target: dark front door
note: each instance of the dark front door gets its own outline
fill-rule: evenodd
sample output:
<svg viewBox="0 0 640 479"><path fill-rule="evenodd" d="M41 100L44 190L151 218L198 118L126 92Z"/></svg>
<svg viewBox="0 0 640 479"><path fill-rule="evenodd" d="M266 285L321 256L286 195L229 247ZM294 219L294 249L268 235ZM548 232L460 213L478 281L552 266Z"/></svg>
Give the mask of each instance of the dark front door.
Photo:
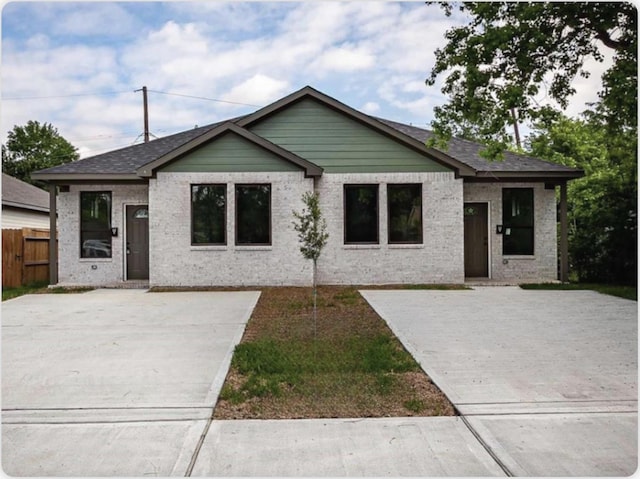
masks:
<svg viewBox="0 0 640 479"><path fill-rule="evenodd" d="M464 249L465 277L488 277L488 216L486 203L464 203Z"/></svg>
<svg viewBox="0 0 640 479"><path fill-rule="evenodd" d="M126 247L126 258L127 280L144 279L149 279L149 239L148 216L148 205L126 205L126 226L127 230Z"/></svg>

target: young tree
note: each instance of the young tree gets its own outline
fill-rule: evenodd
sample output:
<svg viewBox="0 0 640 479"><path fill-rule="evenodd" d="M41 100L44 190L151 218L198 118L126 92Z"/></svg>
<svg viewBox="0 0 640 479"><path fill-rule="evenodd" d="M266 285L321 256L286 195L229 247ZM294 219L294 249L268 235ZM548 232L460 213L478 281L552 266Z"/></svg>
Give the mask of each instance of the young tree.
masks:
<svg viewBox="0 0 640 479"><path fill-rule="evenodd" d="M31 172L78 160L79 156L76 148L59 134L57 129L48 123L41 124L36 121L29 121L23 126L16 126L8 134L6 145L2 145L2 172L37 186L42 186L31 180Z"/></svg>
<svg viewBox="0 0 640 479"><path fill-rule="evenodd" d="M449 16L455 8L470 18L466 24L454 27L446 32L447 46L436 51L436 60L426 81L427 85L434 85L439 76L445 76L442 90L449 98L448 104L435 108L435 119L431 125L443 144L455 133L462 118L478 127L477 133L488 146L485 156L495 158L508 147L514 111L520 121L537 121L545 109L537 103L543 97L552 99L564 109L575 90L571 84L577 76L588 77L589 73L584 67L586 59L605 60L601 50L613 53L613 64L603 75L600 102L609 128L637 128L637 8L630 2L513 2L426 2L439 4Z"/></svg>
<svg viewBox="0 0 640 479"><path fill-rule="evenodd" d="M300 212L292 211L296 221L293 222L294 228L298 233L298 237L300 242L300 250L304 258L313 261L313 306L314 338L316 333L317 301L317 262L326 243L329 235L326 231L326 222L322 215L319 205L319 196L317 193L305 192L302 198L305 208Z"/></svg>

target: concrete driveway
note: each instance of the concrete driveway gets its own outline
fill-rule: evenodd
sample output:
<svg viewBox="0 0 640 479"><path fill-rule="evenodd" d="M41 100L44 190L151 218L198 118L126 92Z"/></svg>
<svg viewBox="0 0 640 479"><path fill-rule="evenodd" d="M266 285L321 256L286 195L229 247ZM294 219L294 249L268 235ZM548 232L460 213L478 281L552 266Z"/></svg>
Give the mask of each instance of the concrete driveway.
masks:
<svg viewBox="0 0 640 479"><path fill-rule="evenodd" d="M260 292L148 293L142 290L97 290L79 295L29 295L2 303L2 464L5 474L22 476L101 476L184 475L189 468L203 433L206 429L226 374L234 347L240 339Z"/></svg>
<svg viewBox="0 0 640 479"><path fill-rule="evenodd" d="M434 381L456 406L465 422L507 473L522 476L625 476L636 472L638 451L637 392L638 373L637 360L637 303L588 291L530 291L514 287L480 287L469 291L362 291L364 297L385 320Z"/></svg>

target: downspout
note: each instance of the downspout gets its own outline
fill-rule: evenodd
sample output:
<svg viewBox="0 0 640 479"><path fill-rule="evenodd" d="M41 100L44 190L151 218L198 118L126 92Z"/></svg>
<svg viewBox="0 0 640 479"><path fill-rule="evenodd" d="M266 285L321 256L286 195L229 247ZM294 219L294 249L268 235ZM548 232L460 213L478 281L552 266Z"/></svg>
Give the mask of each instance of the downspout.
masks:
<svg viewBox="0 0 640 479"><path fill-rule="evenodd" d="M49 233L49 281L50 285L54 285L58 283L58 255L57 232L57 186L53 183L49 183L49 218L50 222Z"/></svg>

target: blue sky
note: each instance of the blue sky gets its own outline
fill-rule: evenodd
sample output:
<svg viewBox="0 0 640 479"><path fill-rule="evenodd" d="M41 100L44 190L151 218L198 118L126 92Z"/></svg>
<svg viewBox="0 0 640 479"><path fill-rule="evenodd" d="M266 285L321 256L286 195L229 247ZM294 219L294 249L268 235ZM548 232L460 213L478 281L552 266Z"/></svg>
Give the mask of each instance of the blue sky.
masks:
<svg viewBox="0 0 640 479"><path fill-rule="evenodd" d="M434 61L434 50L445 45L444 32L463 17L447 18L439 8L419 2L187 2L13 2L2 5L2 89L1 138L3 143L9 130L30 120L53 123L62 135L78 147L83 157L139 142L142 131L142 95L135 91L145 85L149 88L150 131L158 137L254 111L261 107L308 84L355 108L373 115L425 127L431 123L433 107L446 102L438 87L429 88L423 83ZM603 65L593 63L591 79L579 79L575 85L578 91L568 111L573 115L585 109L585 103L595 101ZM222 100L210 101L175 94Z"/></svg>

